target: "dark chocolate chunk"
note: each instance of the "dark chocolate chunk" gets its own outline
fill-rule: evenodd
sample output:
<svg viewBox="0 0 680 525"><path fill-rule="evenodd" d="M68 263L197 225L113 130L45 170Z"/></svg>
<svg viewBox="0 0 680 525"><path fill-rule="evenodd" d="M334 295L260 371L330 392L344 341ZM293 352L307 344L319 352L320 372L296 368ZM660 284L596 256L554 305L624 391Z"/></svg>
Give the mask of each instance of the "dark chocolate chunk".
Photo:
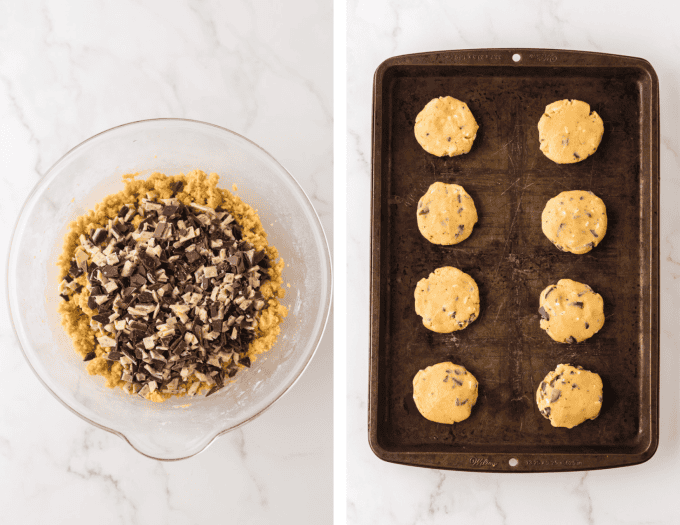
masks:
<svg viewBox="0 0 680 525"><path fill-rule="evenodd" d="M553 389L550 399L550 403L555 403L559 398L561 394L561 390L557 389Z"/></svg>
<svg viewBox="0 0 680 525"><path fill-rule="evenodd" d="M83 359L83 361L86 362L91 360L95 358L96 356L95 352L94 351L90 351Z"/></svg>
<svg viewBox="0 0 680 525"><path fill-rule="evenodd" d="M92 319L104 325L109 323L109 316L107 315L100 314L92 316Z"/></svg>
<svg viewBox="0 0 680 525"><path fill-rule="evenodd" d="M129 207L126 205L124 205L119 211L117 215L118 217L123 218L126 216L129 211Z"/></svg>
<svg viewBox="0 0 680 525"><path fill-rule="evenodd" d="M579 301L577 302L570 303L572 304L570 305L577 307L582 308L584 307L584 303Z"/></svg>
<svg viewBox="0 0 680 525"><path fill-rule="evenodd" d="M184 185L183 181L176 181L171 185L172 195L173 197L178 193L182 191Z"/></svg>
<svg viewBox="0 0 680 525"><path fill-rule="evenodd" d="M170 217L174 215L178 212L179 208L179 206L173 205L169 205L164 207L161 213L161 215L168 217Z"/></svg>
<svg viewBox="0 0 680 525"><path fill-rule="evenodd" d="M589 323L587 322L585 322L585 328L588 329L589 329Z"/></svg>
<svg viewBox="0 0 680 525"><path fill-rule="evenodd" d="M138 288L142 286L147 283L146 277L138 273L137 273L130 278L130 284L135 287Z"/></svg>
<svg viewBox="0 0 680 525"><path fill-rule="evenodd" d="M598 236L595 232L595 231L591 229L590 232L591 232L593 236L597 238Z"/></svg>
<svg viewBox="0 0 680 525"><path fill-rule="evenodd" d="M579 159L580 159L580 156L575 152L573 153L574 157L574 158Z"/></svg>
<svg viewBox="0 0 680 525"><path fill-rule="evenodd" d="M168 224L164 222L161 222L157 224L157 225L154 232L153 237L157 239L162 237L164 234L168 226Z"/></svg>
<svg viewBox="0 0 680 525"><path fill-rule="evenodd" d="M208 397L214 393L221 389L222 388L218 385L214 385L206 394L205 397Z"/></svg>
<svg viewBox="0 0 680 525"><path fill-rule="evenodd" d="M201 258L199 253L198 253L194 250L191 251L186 253L185 257L189 263L189 264L193 264L199 260Z"/></svg>
<svg viewBox="0 0 680 525"><path fill-rule="evenodd" d="M246 356L239 359L239 364L241 364L248 368L251 366L251 362L250 357Z"/></svg>
<svg viewBox="0 0 680 525"><path fill-rule="evenodd" d="M78 267L76 262L77 261L73 260L70 263L69 274L74 278L76 278L83 274L83 270L79 267Z"/></svg>
<svg viewBox="0 0 680 525"><path fill-rule="evenodd" d="M572 344L576 343L577 342L575 338L571 336L569 336L566 340L567 343Z"/></svg>
<svg viewBox="0 0 680 525"><path fill-rule="evenodd" d="M548 313L546 311L543 306L541 306L538 311L542 318L549 321L550 318Z"/></svg>
<svg viewBox="0 0 680 525"><path fill-rule="evenodd" d="M556 287L554 286L552 287L551 287L545 295L545 299L547 299L550 294Z"/></svg>
<svg viewBox="0 0 680 525"><path fill-rule="evenodd" d="M98 245L105 241L107 237L108 236L106 231L102 228L98 228L94 233L92 236L92 240L93 244Z"/></svg>
<svg viewBox="0 0 680 525"><path fill-rule="evenodd" d="M110 265L106 264L108 265L103 266L101 270L103 275L108 278L113 278L118 277L118 268L115 266Z"/></svg>

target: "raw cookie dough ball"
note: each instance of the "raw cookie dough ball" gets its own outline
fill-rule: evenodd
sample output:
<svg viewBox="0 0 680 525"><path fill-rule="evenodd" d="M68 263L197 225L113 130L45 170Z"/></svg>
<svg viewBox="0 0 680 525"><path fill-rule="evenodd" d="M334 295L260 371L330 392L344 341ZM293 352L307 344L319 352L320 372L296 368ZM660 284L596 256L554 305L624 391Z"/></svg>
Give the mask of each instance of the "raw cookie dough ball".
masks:
<svg viewBox="0 0 680 525"><path fill-rule="evenodd" d="M415 312L422 317L424 326L430 330L440 333L447 333L464 329L479 316L479 291L474 279L457 268L451 267L443 267L437 269L426 278L421 279L418 283L415 292Z"/></svg>
<svg viewBox="0 0 680 525"><path fill-rule="evenodd" d="M579 366L575 368L568 364L559 364L555 370L550 372L540 384L536 394L536 400L539 410L544 417L550 420L552 426L559 427L572 428L588 419L595 419L599 415L602 404L602 393L603 385L599 374L584 370Z"/></svg>
<svg viewBox="0 0 680 525"><path fill-rule="evenodd" d="M466 104L449 96L432 99L417 116L414 129L416 138L425 151L439 157L447 155L451 157L467 153L470 151L478 129L478 125Z"/></svg>
<svg viewBox="0 0 680 525"><path fill-rule="evenodd" d="M413 379L414 401L420 413L427 419L438 423L451 424L461 422L469 417L473 406L476 402L478 395L478 383L474 376L463 367L449 362L443 362L428 367L418 372Z"/></svg>
<svg viewBox="0 0 680 525"><path fill-rule="evenodd" d="M418 204L417 219L419 229L422 235L432 243L443 245L452 245L461 242L469 237L478 218L476 209L473 201L469 194L459 185L435 182L429 188L426 194L421 197Z"/></svg>
<svg viewBox="0 0 680 525"><path fill-rule="evenodd" d="M604 130L603 121L594 110L591 114L589 104L581 101L564 99L548 105L538 124L540 149L549 159L559 164L575 163L583 160L594 153L599 146Z"/></svg>
<svg viewBox="0 0 680 525"><path fill-rule="evenodd" d="M577 254L583 254L588 252L602 240L607 230L607 221L606 208L604 202L590 191L566 191L549 200L542 214L542 229L547 238L561 250Z"/></svg>
<svg viewBox="0 0 680 525"><path fill-rule="evenodd" d="M554 341L565 343L577 343L587 339L599 331L604 324L603 299L587 285L568 279L560 279L556 285L550 285L541 293L539 312L542 317L540 327L545 330Z"/></svg>

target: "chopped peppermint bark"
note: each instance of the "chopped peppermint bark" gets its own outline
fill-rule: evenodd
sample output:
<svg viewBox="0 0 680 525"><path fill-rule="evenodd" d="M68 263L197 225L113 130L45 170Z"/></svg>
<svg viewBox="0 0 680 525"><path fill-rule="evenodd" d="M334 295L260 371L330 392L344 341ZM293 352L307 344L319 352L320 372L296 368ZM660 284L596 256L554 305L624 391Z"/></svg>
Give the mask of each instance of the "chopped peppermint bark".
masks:
<svg viewBox="0 0 680 525"><path fill-rule="evenodd" d="M85 274L89 296L86 305L95 312L89 323L97 335L96 341L106 352L105 359L122 364L121 379L127 392L145 396L152 393L195 395L202 386L207 388L207 396L217 392L237 373L240 366L250 367L249 344L255 338L258 316L267 303L259 289L269 277L270 261L264 251L258 251L242 238L242 229L228 212L193 203L188 206L173 198L160 200L149 194L140 199L138 206L125 205L106 226L90 230L89 235L81 235L68 274L60 284L59 293L66 299L83 289L74 279ZM181 181L172 188L174 193L183 190ZM136 229L131 222L138 216L142 218ZM95 358L92 352L85 360Z"/></svg>

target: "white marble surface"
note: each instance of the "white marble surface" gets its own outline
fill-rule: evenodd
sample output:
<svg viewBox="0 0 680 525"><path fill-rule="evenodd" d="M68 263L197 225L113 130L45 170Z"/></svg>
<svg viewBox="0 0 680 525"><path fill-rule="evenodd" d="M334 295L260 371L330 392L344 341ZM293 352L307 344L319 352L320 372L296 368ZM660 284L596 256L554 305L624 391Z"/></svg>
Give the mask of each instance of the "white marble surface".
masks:
<svg viewBox="0 0 680 525"><path fill-rule="evenodd" d="M12 227L22 203L35 183L60 156L89 136L125 122L158 117L181 117L211 122L239 132L264 147L294 175L310 196L332 242L332 1L296 0L284 4L274 1L98 2L63 1L0 2L0 185L3 197L0 209L3 276ZM166 464L142 457L119 438L87 424L60 405L34 377L21 354L9 320L5 299L0 302L0 377L0 523L100 523L104 524L169 523L330 523L332 519L332 333L330 326L306 374L276 405L252 423L219 439L196 458Z"/></svg>
<svg viewBox="0 0 680 525"><path fill-rule="evenodd" d="M528 524L546 521L574 524L680 524L680 508L676 502L680 487L679 393L680 307L680 230L677 201L680 197L678 108L680 57L680 34L677 30L680 8L675 2L568 1L493 1L463 2L396 0L348 1L348 202L353 204L348 214L348 326L353 328L348 332L348 523L431 524L439 523ZM661 106L661 349L660 445L656 454L648 463L633 467L582 473L544 474L508 474L448 472L399 466L378 460L369 449L367 437L369 243L371 107L373 72L383 60L395 55L426 51L514 46L587 50L643 57L650 61L660 78Z"/></svg>

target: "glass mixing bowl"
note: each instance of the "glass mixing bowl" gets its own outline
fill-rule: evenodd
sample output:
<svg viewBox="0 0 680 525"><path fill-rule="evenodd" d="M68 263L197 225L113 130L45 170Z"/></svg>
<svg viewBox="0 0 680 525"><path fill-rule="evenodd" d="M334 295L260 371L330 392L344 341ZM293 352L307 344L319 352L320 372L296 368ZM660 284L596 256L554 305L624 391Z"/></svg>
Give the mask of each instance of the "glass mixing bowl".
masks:
<svg viewBox="0 0 680 525"><path fill-rule="evenodd" d="M201 451L219 435L234 429L263 413L295 383L313 356L325 328L331 300L331 273L329 252L322 226L308 198L292 176L266 151L240 135L220 127L196 121L176 119L156 119L126 124L96 135L71 150L52 167L32 191L21 211L12 239L8 267L8 297L13 325L26 359L42 383L65 406L90 423L119 436L145 456L166 460L187 458ZM88 375L81 357L74 350L70 339L61 326L57 307L59 300L57 262L70 221L90 209L105 196L123 190L122 174L137 172L144 177L158 171L170 176L195 169L220 174L220 186L229 189L236 183L240 197L258 211L271 245L275 246L286 263L283 274L286 296L282 303L290 308L277 342L268 353L259 356L250 369L240 371L231 384L210 397L174 398L159 404L106 387L102 377Z"/></svg>

